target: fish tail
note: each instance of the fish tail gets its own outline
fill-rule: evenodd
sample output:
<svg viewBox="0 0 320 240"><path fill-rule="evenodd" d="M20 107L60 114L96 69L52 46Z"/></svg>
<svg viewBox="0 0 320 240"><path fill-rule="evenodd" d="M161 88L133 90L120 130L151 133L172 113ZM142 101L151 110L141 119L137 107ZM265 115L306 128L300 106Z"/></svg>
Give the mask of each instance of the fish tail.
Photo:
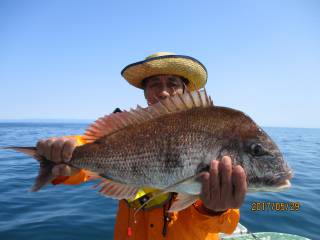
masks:
<svg viewBox="0 0 320 240"><path fill-rule="evenodd" d="M10 147L5 147L1 149L8 149L20 152L30 156L38 161L40 165L40 167L38 175L31 189L32 193L37 191L47 184L51 182L55 178L52 173L52 168L57 164L53 162L48 160L42 156L37 153L36 148L37 147L19 147L14 146Z"/></svg>

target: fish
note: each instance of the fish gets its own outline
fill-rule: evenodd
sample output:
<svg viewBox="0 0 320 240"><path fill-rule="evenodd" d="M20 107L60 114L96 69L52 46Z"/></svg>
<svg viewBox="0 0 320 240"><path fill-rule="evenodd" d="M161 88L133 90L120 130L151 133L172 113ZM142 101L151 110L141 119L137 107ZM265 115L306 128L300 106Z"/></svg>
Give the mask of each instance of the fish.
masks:
<svg viewBox="0 0 320 240"><path fill-rule="evenodd" d="M158 191L158 195L169 192L174 192L178 193L177 201L172 205L169 211L177 211L186 208L197 200L201 191L201 183L198 176L210 169L210 163L213 159L220 160L227 155L231 157L233 166L240 165L245 171L249 192L264 191L281 191L290 187L293 173L278 147L265 131L254 122L251 118L241 111L221 106L215 106L211 98L204 89L191 92L189 91L161 100L157 103L144 108L138 105L135 109L106 115L98 119L88 127L83 136L88 143L75 148L70 161L66 163L72 168L85 170L89 176L103 180L98 184L102 194L115 199L133 199L139 190L145 187L154 189ZM35 147L8 147L6 148L29 154L40 162L40 171L31 191L37 191L53 180L52 168L57 164L37 154Z"/></svg>

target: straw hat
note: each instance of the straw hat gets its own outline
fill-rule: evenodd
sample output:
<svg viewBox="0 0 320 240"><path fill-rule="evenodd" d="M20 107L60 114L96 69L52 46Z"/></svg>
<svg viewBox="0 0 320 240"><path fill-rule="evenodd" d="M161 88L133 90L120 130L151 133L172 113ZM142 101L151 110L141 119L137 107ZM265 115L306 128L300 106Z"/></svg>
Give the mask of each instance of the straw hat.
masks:
<svg viewBox="0 0 320 240"><path fill-rule="evenodd" d="M163 52L159 52L146 57L145 60L134 63L127 66L121 71L121 75L131 84L136 87L142 88L142 81L146 78L157 75L167 74L172 75L181 76L189 80L188 88L191 90L200 89L206 84L207 80L207 71L204 65L197 60L191 57L182 55L176 55L175 53Z"/></svg>

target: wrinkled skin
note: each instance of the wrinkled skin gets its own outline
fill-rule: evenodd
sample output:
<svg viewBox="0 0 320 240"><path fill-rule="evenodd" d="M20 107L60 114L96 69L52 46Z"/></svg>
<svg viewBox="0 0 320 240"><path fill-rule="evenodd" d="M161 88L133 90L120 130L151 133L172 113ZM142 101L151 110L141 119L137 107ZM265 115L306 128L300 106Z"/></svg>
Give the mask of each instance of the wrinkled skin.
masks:
<svg viewBox="0 0 320 240"><path fill-rule="evenodd" d="M228 156L224 156L221 161L212 160L209 172L204 172L201 177L202 187L200 197L203 202L202 208L206 212L214 214L224 211L230 208L239 208L243 204L247 188L246 174L241 166L232 167L232 159ZM148 78L144 84L144 95L149 105L153 104L162 99L178 94L182 94L184 90L184 83L179 76L165 75L159 75ZM70 161L73 152L76 146L75 139L65 137L63 138L51 138L46 140L42 140L37 143L37 148L38 154L42 155L48 159L58 163ZM67 176L75 174L71 168L64 164L59 164L52 169L54 176Z"/></svg>

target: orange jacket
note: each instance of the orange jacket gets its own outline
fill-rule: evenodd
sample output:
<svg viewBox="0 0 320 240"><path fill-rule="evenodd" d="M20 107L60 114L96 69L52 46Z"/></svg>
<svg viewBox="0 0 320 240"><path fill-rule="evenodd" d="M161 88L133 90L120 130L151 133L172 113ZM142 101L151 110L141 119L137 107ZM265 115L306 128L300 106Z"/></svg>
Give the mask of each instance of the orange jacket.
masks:
<svg viewBox="0 0 320 240"><path fill-rule="evenodd" d="M138 212L135 218L135 223L133 218L134 212L133 208L128 208L127 203L122 199L119 203L118 213L116 219L114 235L114 240L122 240L126 239L131 240L158 240L162 239L179 240L181 239L186 240L212 240L219 239L218 233L221 232L231 234L235 229L239 220L239 210L235 209L230 209L226 212L218 216L209 216L199 211L198 208L200 201L184 210L169 215L170 217L165 224L164 212L164 208L157 208L150 210ZM164 237L163 233L164 229L166 229L166 233Z"/></svg>
<svg viewBox="0 0 320 240"><path fill-rule="evenodd" d="M239 221L240 214L238 209L230 209L220 215L215 216L211 216L207 214L200 209L201 201L199 201L187 208L179 212L176 212L165 217L164 215L167 205L149 210L142 210L138 212L134 219L134 209L130 208L125 200L121 200L119 203L114 232L114 239L118 240L122 240L126 239L131 240L143 240L150 239L154 240L167 239L173 240L177 239L194 240L198 239L205 240L209 240L219 239L219 232L230 234L234 231ZM79 184L88 180L88 178L84 170L70 177L59 177L53 181L53 184L57 184L61 183L66 184ZM86 142L80 136L76 137L78 145L84 144Z"/></svg>

